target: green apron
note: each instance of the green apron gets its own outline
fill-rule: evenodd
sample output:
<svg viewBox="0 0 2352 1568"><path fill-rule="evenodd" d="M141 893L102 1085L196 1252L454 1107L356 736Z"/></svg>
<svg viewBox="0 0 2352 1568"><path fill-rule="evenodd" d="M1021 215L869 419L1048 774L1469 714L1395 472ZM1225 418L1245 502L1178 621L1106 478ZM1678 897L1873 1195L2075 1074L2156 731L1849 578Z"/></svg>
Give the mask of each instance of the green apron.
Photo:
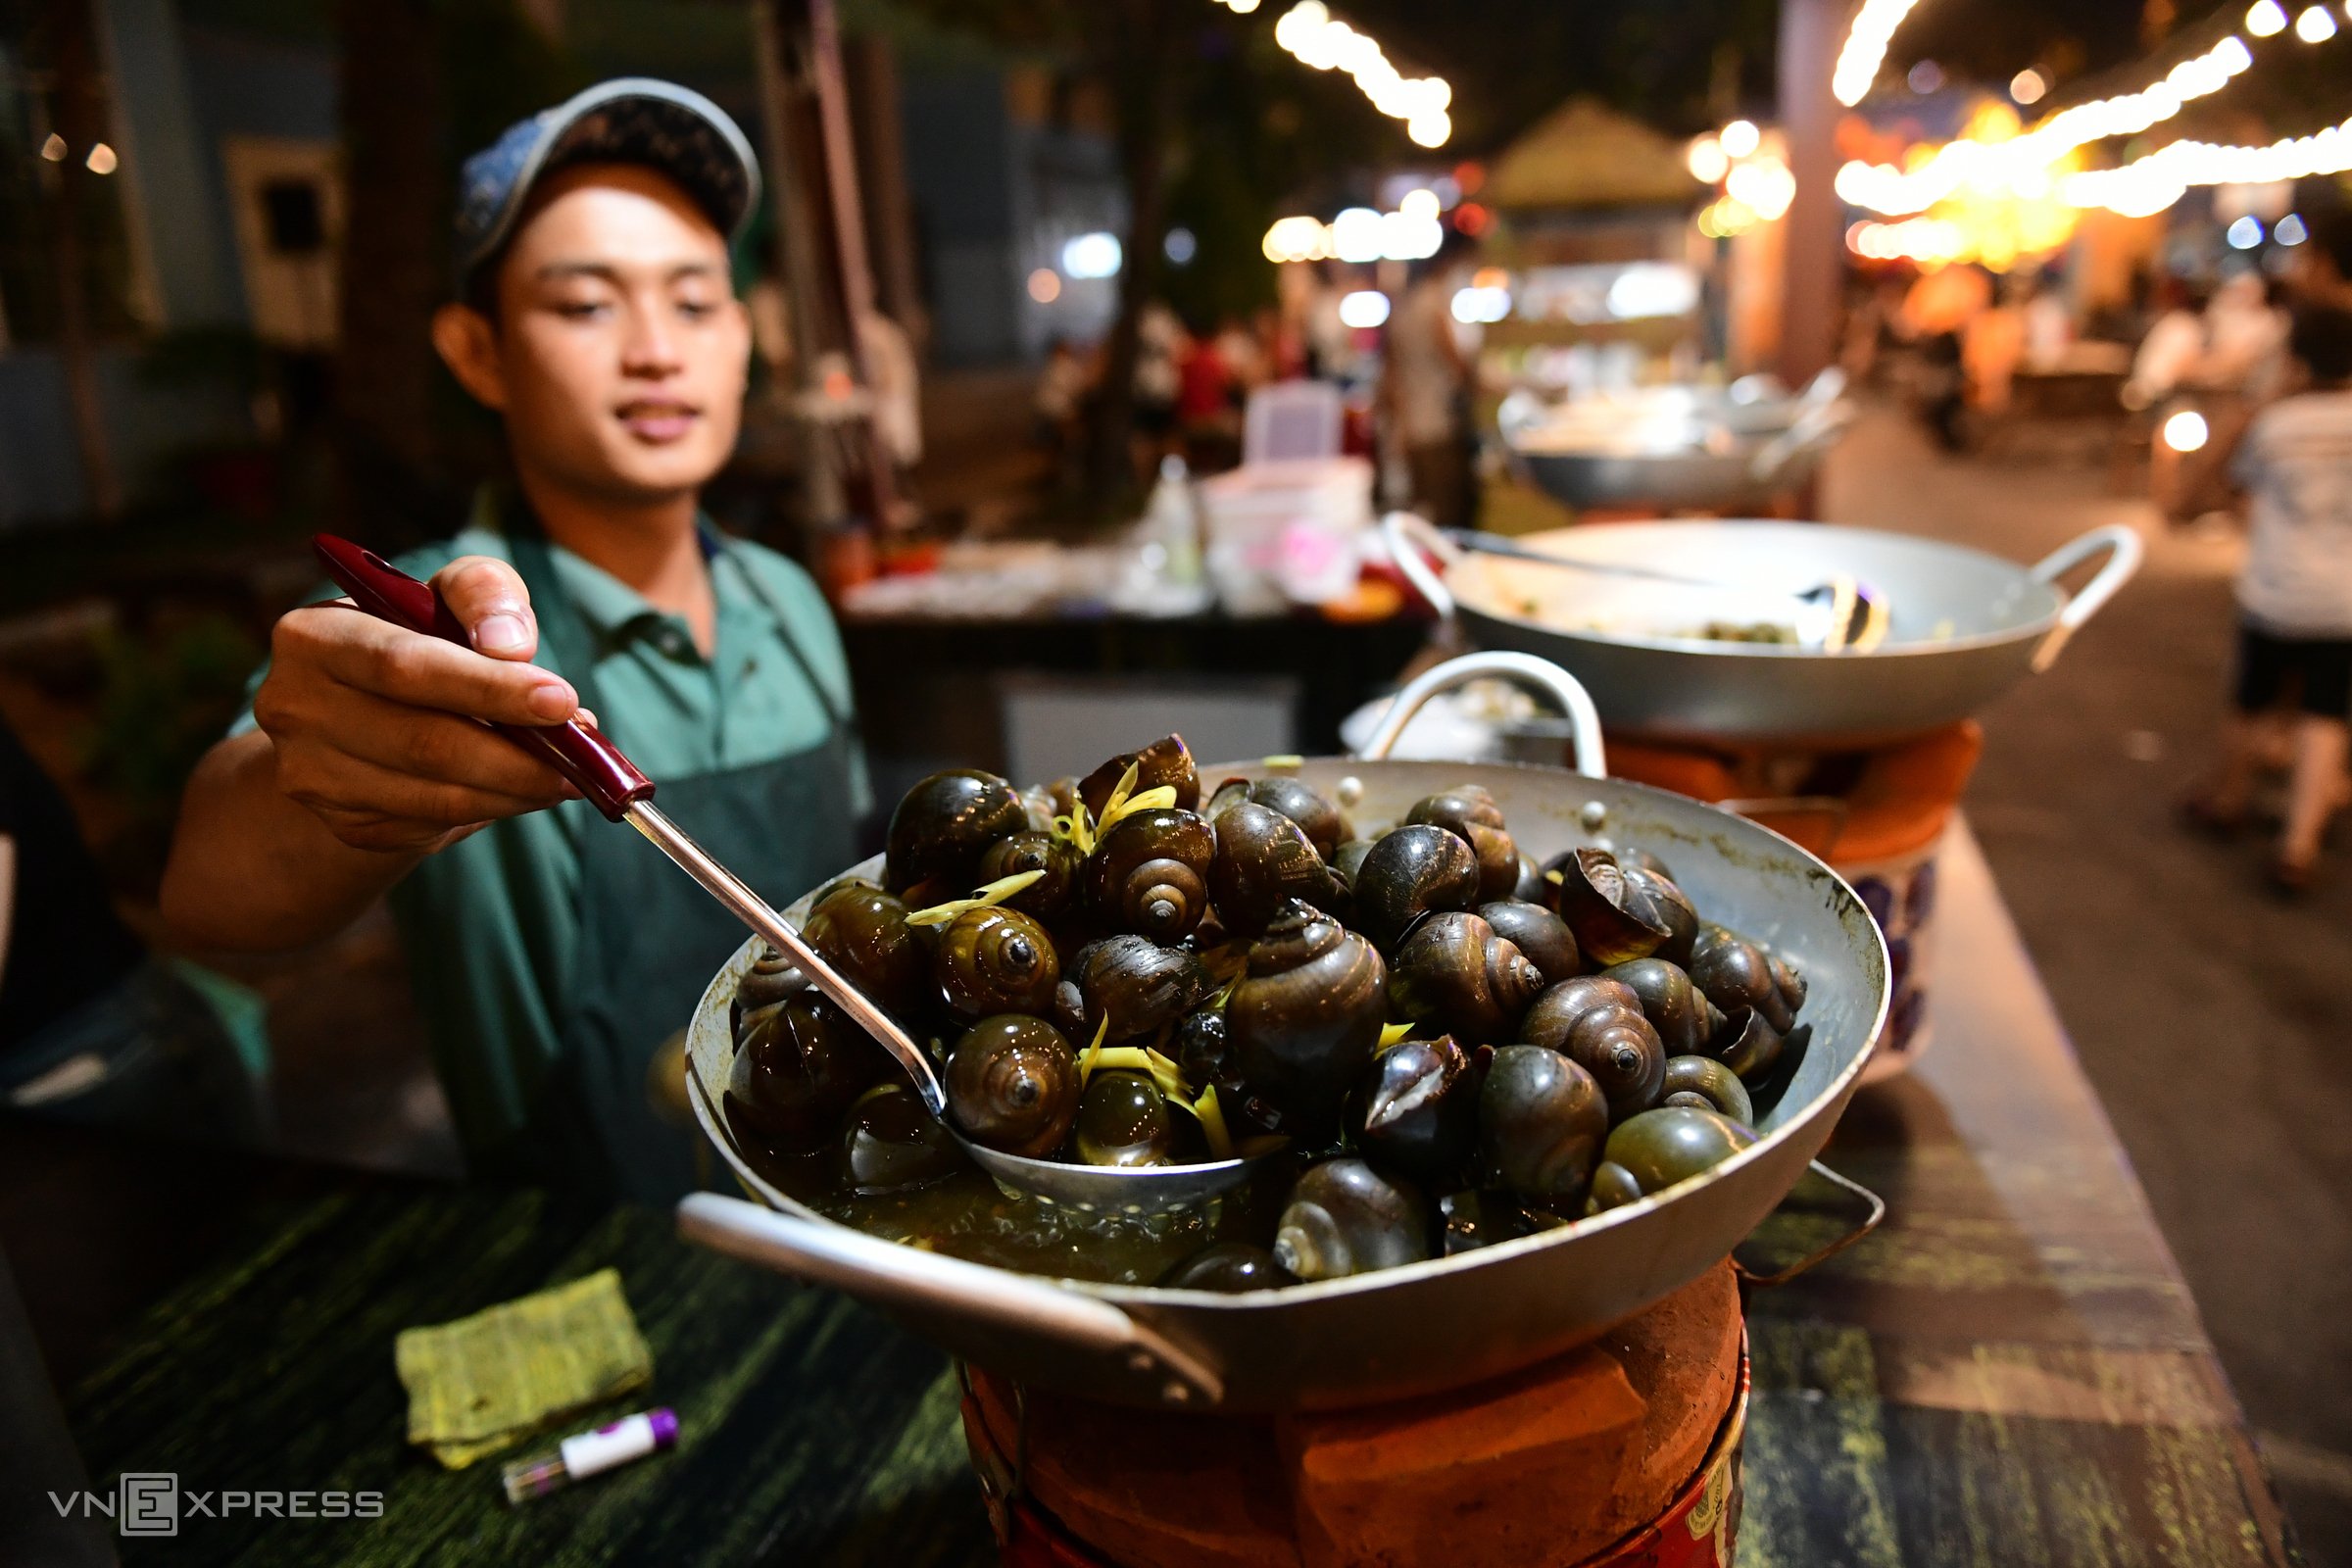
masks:
<svg viewBox="0 0 2352 1568"><path fill-rule="evenodd" d="M664 1040L684 1029L712 975L748 934L733 915L632 829L596 819L581 836L581 933L573 973L558 1007L558 1058L532 1112L531 1146L550 1178L578 1197L666 1203L697 1188L699 1131L675 1127L656 1114L648 1098L649 1065ZM658 778L658 805L748 884L779 903L797 897L848 864L856 835L850 804L852 721L833 702L754 571L740 573L778 621L779 634L831 721L823 743L768 760L696 775ZM536 523L511 514L509 535L514 566L528 588L541 631L543 651L626 750L625 718L603 704L594 675L592 632L565 594ZM705 554L715 562L725 543L705 531Z"/></svg>

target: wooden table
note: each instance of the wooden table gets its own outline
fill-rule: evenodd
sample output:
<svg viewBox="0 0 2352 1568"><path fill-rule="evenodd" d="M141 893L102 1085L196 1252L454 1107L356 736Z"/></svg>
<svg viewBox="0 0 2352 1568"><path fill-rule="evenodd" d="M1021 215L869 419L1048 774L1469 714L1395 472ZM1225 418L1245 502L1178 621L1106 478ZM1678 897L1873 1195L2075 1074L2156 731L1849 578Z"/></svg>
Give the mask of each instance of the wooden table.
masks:
<svg viewBox="0 0 2352 1568"><path fill-rule="evenodd" d="M70 1402L72 1426L100 1486L123 1470L178 1472L184 1487L215 1492L342 1488L381 1491L384 1516L370 1523L193 1518L172 1542L122 1542L124 1562L301 1564L986 1564L994 1554L956 1421L956 1386L944 1357L848 1302L685 1248L657 1212L566 1216L537 1194L444 1191L353 1181L318 1196L263 1201L226 1257L152 1307L126 1348L83 1382ZM1864 1093L1844 1119L1828 1158L1886 1197L1892 1215L1878 1236L1750 1305L1754 1378L1741 1565L2285 1563L2282 1521L2186 1292L1970 840L1962 830L1944 857L1935 1045L1909 1079ZM617 1266L658 1361L655 1389L630 1404L670 1403L684 1423L680 1449L514 1511L499 1500L494 1465L449 1474L405 1449L390 1342L401 1327L443 1320L609 1263ZM1803 1246L1814 1220L1792 1219L1759 1240L1766 1249Z"/></svg>

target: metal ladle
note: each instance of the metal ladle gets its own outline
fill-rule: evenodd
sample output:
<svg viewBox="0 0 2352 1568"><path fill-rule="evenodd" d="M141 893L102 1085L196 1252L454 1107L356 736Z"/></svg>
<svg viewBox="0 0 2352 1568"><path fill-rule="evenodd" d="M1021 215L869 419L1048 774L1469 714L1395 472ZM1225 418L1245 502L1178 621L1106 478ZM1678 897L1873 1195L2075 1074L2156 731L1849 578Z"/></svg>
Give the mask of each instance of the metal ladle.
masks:
<svg viewBox="0 0 2352 1568"><path fill-rule="evenodd" d="M576 719L543 727L488 724L499 735L552 763L611 821L630 824L799 969L817 991L840 1006L900 1062L929 1112L947 1128L966 1154L1004 1188L1084 1211L1144 1215L1194 1207L1250 1180L1269 1155L1188 1165L1113 1168L1028 1158L986 1148L964 1137L951 1118L945 1088L929 1054L884 1011L820 956L774 907L713 858L652 803L656 787L602 732ZM433 590L361 547L322 533L313 542L330 576L362 611L413 631L470 647L468 635ZM1430 670L1400 693L1382 728L1381 752L1427 698L1485 674L1503 674L1532 680L1551 692L1578 725L1580 766L1599 771L1597 720L1583 690L1556 668L1525 655L1476 655Z"/></svg>

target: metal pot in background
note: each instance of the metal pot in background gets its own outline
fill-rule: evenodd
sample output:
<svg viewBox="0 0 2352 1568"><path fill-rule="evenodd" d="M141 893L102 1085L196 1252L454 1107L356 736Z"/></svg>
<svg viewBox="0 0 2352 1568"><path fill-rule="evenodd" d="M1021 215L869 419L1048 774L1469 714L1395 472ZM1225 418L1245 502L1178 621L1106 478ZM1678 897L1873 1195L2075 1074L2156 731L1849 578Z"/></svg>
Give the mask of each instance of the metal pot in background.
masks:
<svg viewBox="0 0 2352 1568"><path fill-rule="evenodd" d="M1589 703L1570 701L1582 774L1523 765L1383 761L1378 755L1429 696L1488 674L1534 681L1558 698L1575 684L1535 660L1475 655L1429 671L1397 700L1366 756L1297 762L1298 777L1344 800L1362 824L1395 820L1426 794L1470 781L1493 791L1523 850L1541 859L1582 844L1639 845L1662 854L1703 913L1769 944L1806 976L1813 1045L1755 1144L1697 1180L1562 1230L1388 1271L1249 1296L1047 1280L896 1245L826 1220L761 1179L733 1146L717 1108L733 1052L728 1004L760 945L748 942L710 983L689 1030L689 1057L697 1119L759 1205L705 1193L680 1204L680 1230L705 1245L855 1295L956 1354L1018 1380L1112 1402L1258 1411L1372 1403L1451 1388L1525 1366L1587 1341L1688 1282L1731 1252L1803 1177L1853 1092L1886 1014L1886 949L1860 899L1821 861L1768 829L1668 792L1597 777L1602 751ZM1884 1208L1864 1194L1874 1215L1786 1275L1864 1233ZM1270 770L1263 761L1203 766L1203 775Z"/></svg>
<svg viewBox="0 0 2352 1568"><path fill-rule="evenodd" d="M1892 608L1890 634L1871 651L1832 653L1774 644L1708 640L1695 633L1709 616L1704 595L1678 587L1466 553L1418 517L1396 512L1383 520L1384 538L1399 569L1472 647L1520 651L1556 662L1587 687L1610 731L1709 746L1864 747L1924 733L1974 715L2025 675L2051 667L2069 639L2133 575L2145 552L2136 533L2121 524L2093 528L2028 568L1965 547L1870 529L1753 520L1600 523L1527 535L1517 544L1568 559L1700 570L1727 583L1726 598L1773 584L1792 592L1844 573L1867 584ZM2103 555L2105 562L2080 592L2070 596L2058 584L2067 573Z"/></svg>

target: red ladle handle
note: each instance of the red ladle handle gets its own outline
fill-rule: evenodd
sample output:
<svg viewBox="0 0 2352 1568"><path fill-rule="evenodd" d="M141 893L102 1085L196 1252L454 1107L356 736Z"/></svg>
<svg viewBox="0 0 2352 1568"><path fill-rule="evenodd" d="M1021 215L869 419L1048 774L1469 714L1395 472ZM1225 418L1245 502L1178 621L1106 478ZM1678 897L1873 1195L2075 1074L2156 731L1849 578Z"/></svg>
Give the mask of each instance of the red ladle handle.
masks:
<svg viewBox="0 0 2352 1568"><path fill-rule="evenodd" d="M332 580L366 612L404 628L471 649L470 636L430 586L404 573L373 553L341 538L323 533L314 536L313 546ZM657 786L596 729L575 719L545 727L490 723L486 726L511 742L548 760L611 820L619 823L630 804L652 798Z"/></svg>

